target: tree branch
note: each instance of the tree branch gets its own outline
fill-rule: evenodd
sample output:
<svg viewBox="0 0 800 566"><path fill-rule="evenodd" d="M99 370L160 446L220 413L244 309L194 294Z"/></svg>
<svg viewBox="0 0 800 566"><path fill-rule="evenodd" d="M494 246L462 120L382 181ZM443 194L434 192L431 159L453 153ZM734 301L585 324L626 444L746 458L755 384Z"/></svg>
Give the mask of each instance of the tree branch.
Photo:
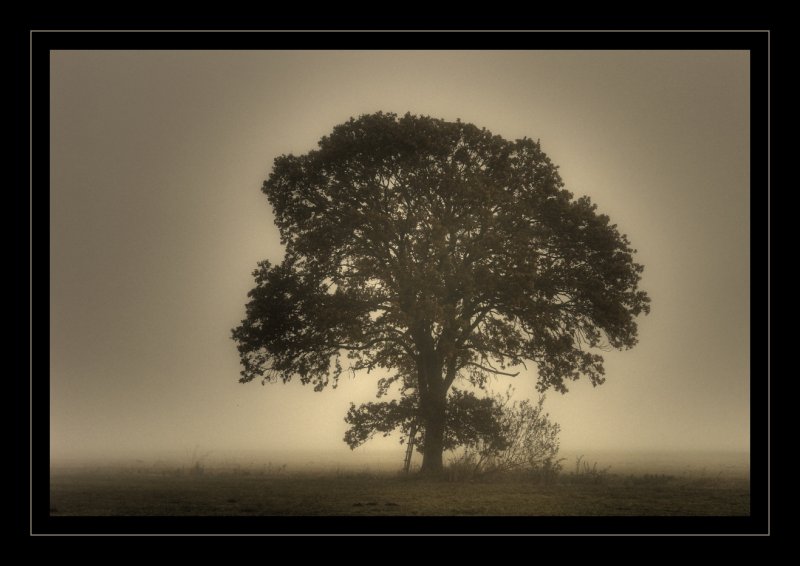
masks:
<svg viewBox="0 0 800 566"><path fill-rule="evenodd" d="M475 362L467 362L466 366L467 365L475 366L482 370L498 375L502 375L512 377L518 376L520 372L511 373L505 372L495 369L484 366Z"/></svg>

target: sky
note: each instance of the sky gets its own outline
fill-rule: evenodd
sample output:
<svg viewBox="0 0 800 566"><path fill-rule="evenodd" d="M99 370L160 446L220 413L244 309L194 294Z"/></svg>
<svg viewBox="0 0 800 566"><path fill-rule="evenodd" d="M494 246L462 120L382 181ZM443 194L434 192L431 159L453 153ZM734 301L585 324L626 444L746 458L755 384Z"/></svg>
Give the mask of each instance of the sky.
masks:
<svg viewBox="0 0 800 566"><path fill-rule="evenodd" d="M55 51L51 53L50 310L50 458L146 458L193 453L327 456L341 462L367 462L386 453L403 461L397 438L377 439L352 452L342 441L347 407L375 398L374 375L343 376L339 388L318 393L299 384L239 384L239 357L229 332L241 321L257 260L280 261L283 253L270 206L260 189L277 155L306 153L335 126L354 116L377 111L420 114L474 123L508 139L538 138L574 196L588 195L630 239L645 270L640 286L652 297L652 314L640 319L639 343L633 350L605 353L607 382L596 388L586 381L573 382L567 395L549 391L544 407L561 427L561 451L604 450L749 450L749 260L749 53L742 51L434 51ZM519 398L535 397L535 368L515 378L496 381L498 391L512 383Z"/></svg>

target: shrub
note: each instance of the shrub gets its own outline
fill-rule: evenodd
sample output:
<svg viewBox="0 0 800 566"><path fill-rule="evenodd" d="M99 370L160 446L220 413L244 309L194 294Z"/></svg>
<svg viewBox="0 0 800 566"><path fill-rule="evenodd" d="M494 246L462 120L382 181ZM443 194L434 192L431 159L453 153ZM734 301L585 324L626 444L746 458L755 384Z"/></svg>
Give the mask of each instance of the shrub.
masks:
<svg viewBox="0 0 800 566"><path fill-rule="evenodd" d="M560 425L552 422L543 407L545 396L541 395L535 404L527 400L511 402L511 389L506 395L494 397L495 406L499 407L499 425L493 434L480 436L465 444L463 450L451 459L449 466L449 478L454 481L474 479L479 476L491 476L513 472L524 473L533 478L547 481L551 480L560 472L562 459L558 459Z"/></svg>
<svg viewBox="0 0 800 566"><path fill-rule="evenodd" d="M590 466L588 462L584 460L584 456L583 455L576 457L576 463L575 472L571 476L571 480L578 483L593 483L597 484L605 482L608 476L608 473L611 467L599 468L597 462Z"/></svg>

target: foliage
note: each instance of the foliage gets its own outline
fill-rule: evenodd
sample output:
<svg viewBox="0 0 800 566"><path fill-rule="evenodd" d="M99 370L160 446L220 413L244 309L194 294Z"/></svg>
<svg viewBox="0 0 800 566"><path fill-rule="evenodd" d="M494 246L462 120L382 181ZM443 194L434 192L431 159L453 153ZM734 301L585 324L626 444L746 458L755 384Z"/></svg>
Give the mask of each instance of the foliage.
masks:
<svg viewBox="0 0 800 566"><path fill-rule="evenodd" d="M529 361L536 364L539 390L567 391L567 383L584 375L596 386L604 381L603 357L596 350L629 348L637 344L636 316L649 312L649 297L637 288L643 267L635 262L629 241L587 197L573 198L538 141L526 138L509 141L470 124L410 115L378 113L349 120L321 139L318 148L300 156L281 155L262 188L271 204L286 252L282 263L259 262L244 321L233 332L242 363L241 381L288 381L295 376L318 391L335 384L343 372L389 370L393 374L379 383L379 394L395 384L412 401L415 395L432 466L440 468L445 430L444 421L449 392L456 378L482 388L490 375L515 376ZM376 405L364 407L362 418L395 420L402 406Z"/></svg>
<svg viewBox="0 0 800 566"><path fill-rule="evenodd" d="M499 411L499 437L480 437L474 442L465 445L465 450L451 461L451 468L463 477L518 471L534 472L547 480L560 472L562 459L558 459L560 425L551 421L549 415L543 410L544 395L540 395L536 404L527 400L510 402L510 391L504 398L500 396L492 398Z"/></svg>
<svg viewBox="0 0 800 566"><path fill-rule="evenodd" d="M461 446L470 446L482 444L498 448L504 447L505 437L503 427L503 408L496 398L486 397L480 398L471 392L453 388L448 395L445 413L444 450L451 450ZM415 423L419 437L415 443L417 450L423 453L425 444L425 425L419 418L418 396L411 394L402 397L399 401L365 403L357 407L352 403L345 419L350 426L345 434L344 440L352 448L358 447L376 434L387 436L395 430L401 430L401 443L407 441L412 427Z"/></svg>

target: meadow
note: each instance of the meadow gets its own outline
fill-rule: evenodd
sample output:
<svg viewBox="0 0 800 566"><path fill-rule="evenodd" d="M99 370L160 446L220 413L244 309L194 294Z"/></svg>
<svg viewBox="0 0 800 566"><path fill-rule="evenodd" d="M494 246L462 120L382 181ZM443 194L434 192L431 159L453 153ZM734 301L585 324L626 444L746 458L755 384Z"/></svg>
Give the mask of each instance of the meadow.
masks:
<svg viewBox="0 0 800 566"><path fill-rule="evenodd" d="M747 475L697 472L678 474L623 474L588 468L547 478L528 475L489 477L457 477L452 474L436 481L394 472L312 471L289 472L284 468L222 469L210 470L197 467L185 469L68 469L51 471L50 514L56 516L343 516L351 515L461 516L747 516L750 512L749 480Z"/></svg>

